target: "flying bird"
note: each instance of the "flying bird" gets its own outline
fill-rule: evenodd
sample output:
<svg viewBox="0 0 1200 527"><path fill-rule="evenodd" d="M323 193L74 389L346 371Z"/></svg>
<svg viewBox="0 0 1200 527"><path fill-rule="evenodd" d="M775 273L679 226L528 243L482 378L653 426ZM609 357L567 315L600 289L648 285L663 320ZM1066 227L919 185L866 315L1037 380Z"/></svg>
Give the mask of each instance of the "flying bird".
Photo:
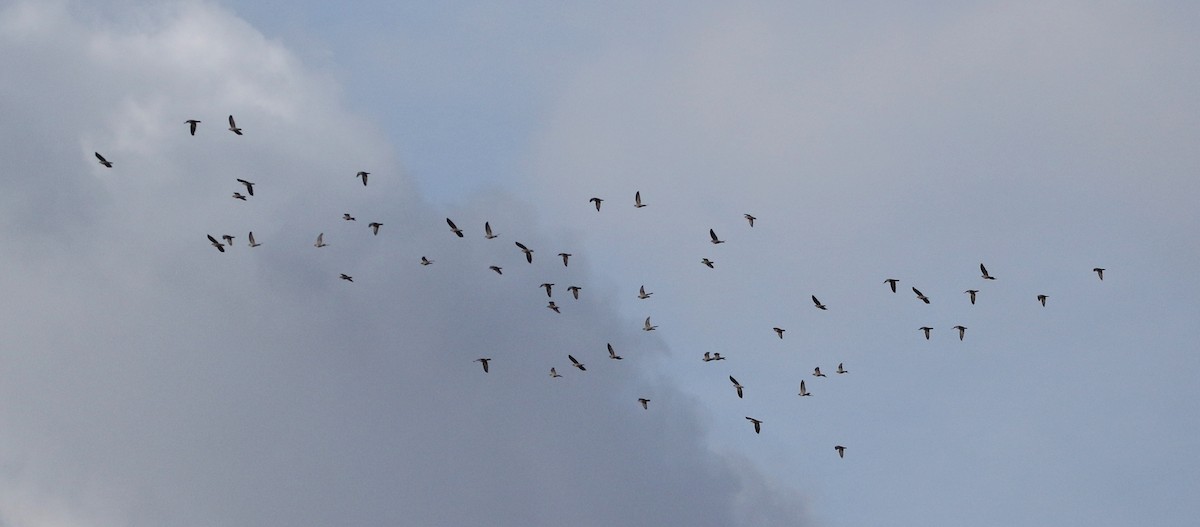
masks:
<svg viewBox="0 0 1200 527"><path fill-rule="evenodd" d="M995 278L990 275L987 270L983 263L980 264L980 269L982 274L982 278L988 280L994 280Z"/></svg>
<svg viewBox="0 0 1200 527"><path fill-rule="evenodd" d="M213 246L221 252L225 252L224 245L211 235L207 235L208 238Z"/></svg>
<svg viewBox="0 0 1200 527"><path fill-rule="evenodd" d="M839 363L836 372L838 374L843 374L848 373L848 370L844 370L843 363Z"/></svg>
<svg viewBox="0 0 1200 527"><path fill-rule="evenodd" d="M243 179L238 178L237 181L245 186L250 196L254 196L254 188L253 190L254 183L248 181Z"/></svg>
<svg viewBox="0 0 1200 527"><path fill-rule="evenodd" d="M379 228L384 224L377 222L373 222L368 224L368 227L372 230L373 234L373 235L377 235L379 230Z"/></svg>
<svg viewBox="0 0 1200 527"><path fill-rule="evenodd" d="M602 199L597 197L593 197L588 200L593 203L597 211L600 211L602 201L605 201Z"/></svg>
<svg viewBox="0 0 1200 527"><path fill-rule="evenodd" d="M422 256L420 260L420 264L424 266L427 266L435 262L426 258L428 257Z"/></svg>
<svg viewBox="0 0 1200 527"><path fill-rule="evenodd" d="M710 268L714 268L714 262L707 258L702 258L702 259L701 263L705 265Z"/></svg>
<svg viewBox="0 0 1200 527"><path fill-rule="evenodd" d="M549 374L551 378L557 378L562 377L562 375L557 373L556 368L552 367Z"/></svg>
<svg viewBox="0 0 1200 527"><path fill-rule="evenodd" d="M924 332L925 339L929 340L930 338L930 333L933 328L929 327L921 327L918 329Z"/></svg>
<svg viewBox="0 0 1200 527"><path fill-rule="evenodd" d="M976 294L980 291L971 289L969 290L964 291L965 294L969 294L970 303L973 305L976 303Z"/></svg>
<svg viewBox="0 0 1200 527"><path fill-rule="evenodd" d="M635 208L641 208L646 206L646 205L642 203L641 197L640 195L640 191L636 191L638 192L635 192Z"/></svg>
<svg viewBox="0 0 1200 527"><path fill-rule="evenodd" d="M718 351L717 353L713 353L712 360L717 361L722 360L726 360L726 357L721 356L721 355Z"/></svg>
<svg viewBox="0 0 1200 527"><path fill-rule="evenodd" d="M545 288L548 297L552 297L552 288L554 284L552 283L542 283L539 287Z"/></svg>
<svg viewBox="0 0 1200 527"><path fill-rule="evenodd" d="M356 221L356 218L352 216L348 213L344 213L343 215L343 219L347 221Z"/></svg>
<svg viewBox="0 0 1200 527"><path fill-rule="evenodd" d="M800 385L799 396L809 396L813 395L811 393L807 391L804 380L800 380Z"/></svg>
<svg viewBox="0 0 1200 527"><path fill-rule="evenodd" d="M234 238L234 236L225 234L227 235L222 235L223 240L225 241L225 245L231 247L232 247L232 243Z"/></svg>
<svg viewBox="0 0 1200 527"><path fill-rule="evenodd" d="M761 425L763 421L749 417L748 416L745 418L753 423L756 434L760 433L761 429Z"/></svg>
<svg viewBox="0 0 1200 527"><path fill-rule="evenodd" d="M569 360L572 362L572 365L582 371L586 371L585 364L581 363L571 355L568 355Z"/></svg>
<svg viewBox="0 0 1200 527"><path fill-rule="evenodd" d="M578 297L579 299L579 292L582 288L578 286L569 286L567 289L577 301Z"/></svg>
<svg viewBox="0 0 1200 527"><path fill-rule="evenodd" d="M929 304L930 300L917 289L913 286L912 290L916 295L918 299L922 301L927 304Z"/></svg>
<svg viewBox="0 0 1200 527"><path fill-rule="evenodd" d="M355 176L357 178L361 178L363 185L367 187L369 172L361 171L358 171Z"/></svg>
<svg viewBox="0 0 1200 527"><path fill-rule="evenodd" d="M561 313L560 309L556 304L554 301L549 301L548 305L546 307L552 310L557 313Z"/></svg>
<svg viewBox="0 0 1200 527"><path fill-rule="evenodd" d="M248 239L250 248L251 247L257 247L261 245L261 243L256 242L254 235L252 231L251 230L248 234Z"/></svg>
<svg viewBox="0 0 1200 527"><path fill-rule="evenodd" d="M893 293L896 293L896 285L898 281L898 279L885 279L884 282L885 283L889 285Z"/></svg>
<svg viewBox="0 0 1200 527"><path fill-rule="evenodd" d="M821 372L819 367L815 367L813 372L812 375L816 377L826 377L826 375Z"/></svg>
<svg viewBox="0 0 1200 527"><path fill-rule="evenodd" d="M237 127L233 116L229 115L228 119L229 125L230 125L228 129L232 132L239 136L243 135L241 128Z"/></svg>
<svg viewBox="0 0 1200 527"><path fill-rule="evenodd" d="M499 236L494 234L490 226L490 222L485 222L485 239L493 239Z"/></svg>
<svg viewBox="0 0 1200 527"><path fill-rule="evenodd" d="M486 374L489 370L489 364L490 358L480 358L473 361L476 362L481 362L483 370Z"/></svg>
<svg viewBox="0 0 1200 527"><path fill-rule="evenodd" d="M234 192L232 195L233 198L245 201L247 200L246 196L245 196L238 192Z"/></svg>
<svg viewBox="0 0 1200 527"><path fill-rule="evenodd" d="M964 339L966 327L959 325L953 327L953 330L954 329L958 330L960 338L960 341Z"/></svg>
<svg viewBox="0 0 1200 527"><path fill-rule="evenodd" d="M446 218L446 221L453 233L457 235L458 237L463 238L464 236L462 230L458 228L450 218Z"/></svg>
<svg viewBox="0 0 1200 527"><path fill-rule="evenodd" d="M781 340L783 337L783 333L787 330L777 327L772 328Z"/></svg>
<svg viewBox="0 0 1200 527"><path fill-rule="evenodd" d="M811 297L815 307L821 310L827 310L826 306L819 301L815 295L812 295Z"/></svg>
<svg viewBox="0 0 1200 527"><path fill-rule="evenodd" d="M502 274L502 268L498 266L492 265L493 266L489 266L489 269L494 271L498 274Z"/></svg>
<svg viewBox="0 0 1200 527"><path fill-rule="evenodd" d="M565 253L558 253L558 254L562 259L564 266L564 267L568 266L568 260L571 255L572 257L572 254L563 252Z"/></svg>
<svg viewBox="0 0 1200 527"><path fill-rule="evenodd" d="M846 449L846 447L839 445L838 445L833 448L838 452L839 458L844 458L844 453Z"/></svg>
<svg viewBox="0 0 1200 527"><path fill-rule="evenodd" d="M623 360L623 357L616 354L614 349L611 344L612 343L607 343L607 350L609 354L609 358L615 360Z"/></svg>
<svg viewBox="0 0 1200 527"><path fill-rule="evenodd" d="M744 218L748 221L750 227L754 227L754 222L757 218L754 216L750 214L744 214Z"/></svg>
<svg viewBox="0 0 1200 527"><path fill-rule="evenodd" d="M644 398L639 398L638 401L644 409L648 409L648 402L650 402L650 399Z"/></svg>
<svg viewBox="0 0 1200 527"><path fill-rule="evenodd" d="M646 299L650 297L653 293L646 293L645 289L643 284L639 289L638 297L636 298L641 299Z"/></svg>
<svg viewBox="0 0 1200 527"><path fill-rule="evenodd" d="M654 330L659 326L655 325L651 325L650 320L650 316L645 319L643 330L646 331L650 331Z"/></svg>
<svg viewBox="0 0 1200 527"><path fill-rule="evenodd" d="M710 352L705 352L703 356L702 361L707 362L714 360L712 357Z"/></svg>
<svg viewBox="0 0 1200 527"><path fill-rule="evenodd" d="M532 255L534 251L528 248L524 245L519 242L514 242L517 247L524 253L528 263L532 263Z"/></svg>
<svg viewBox="0 0 1200 527"><path fill-rule="evenodd" d="M1098 267L1093 269L1093 273L1094 271L1098 276L1100 280L1103 280L1103 272L1107 269L1103 268L1098 268Z"/></svg>
<svg viewBox="0 0 1200 527"><path fill-rule="evenodd" d="M95 156L98 160L99 164L100 164L108 168L111 168L113 164L100 154L98 152L94 152Z"/></svg>
<svg viewBox="0 0 1200 527"><path fill-rule="evenodd" d="M743 398L743 387L736 379L729 375L729 378L733 385L739 398Z"/></svg>
<svg viewBox="0 0 1200 527"><path fill-rule="evenodd" d="M189 119L184 122L189 125L190 135L194 136L197 128L197 125L203 121L193 119Z"/></svg>
<svg viewBox="0 0 1200 527"><path fill-rule="evenodd" d="M327 245L323 240L323 233L320 233L314 244L315 247L320 248L327 246Z"/></svg>
<svg viewBox="0 0 1200 527"><path fill-rule="evenodd" d="M353 282L353 278L347 274L341 273L340 276L341 279L351 282Z"/></svg>
<svg viewBox="0 0 1200 527"><path fill-rule="evenodd" d="M720 240L713 229L710 229L710 233L711 243L713 244L717 244L724 243L724 240Z"/></svg>
<svg viewBox="0 0 1200 527"><path fill-rule="evenodd" d="M1047 298L1048 298L1048 295L1043 294L1039 294L1036 299L1040 302L1043 307L1045 307Z"/></svg>

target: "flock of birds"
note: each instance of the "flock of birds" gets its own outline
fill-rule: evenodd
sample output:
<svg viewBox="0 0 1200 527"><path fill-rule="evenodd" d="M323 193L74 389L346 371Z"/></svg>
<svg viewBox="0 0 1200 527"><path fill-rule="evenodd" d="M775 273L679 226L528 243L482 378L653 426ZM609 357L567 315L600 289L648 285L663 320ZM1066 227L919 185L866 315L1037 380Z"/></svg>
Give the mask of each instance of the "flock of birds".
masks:
<svg viewBox="0 0 1200 527"><path fill-rule="evenodd" d="M225 234L218 239L209 233L206 238L216 250L223 253L233 244L234 236ZM245 194L234 191L231 198L244 201L253 196L255 183L239 178L235 180L245 188ZM545 282L539 285L550 299L546 308L561 314L560 306L553 300L554 283ZM518 241L514 241L516 248L522 252L527 262L532 264L534 251ZM450 218L445 219L452 234L460 238L466 237L464 231ZM738 398L743 398L745 386L730 374L729 379ZM701 360L705 362L727 360L720 353L704 352ZM238 127L233 116L228 115L229 131L239 136L243 135L243 129ZM751 423L756 434L761 433L763 420L746 415L745 419ZM587 371L586 365L568 353L569 364L580 371ZM484 238L490 240L498 237L489 222L484 222ZM194 136L202 120L190 119L186 121L190 135ZM726 243L713 229L709 229L709 242L714 245ZM927 305L931 300L916 287L910 287L917 299ZM654 294L641 285L636 296L640 300L647 300ZM635 191L633 207L640 209L647 206L643 201L640 191ZM982 262L979 266L982 280L996 280ZM609 342L607 349L609 360L624 360ZM94 152L98 162L106 168L112 168L114 164L98 152ZM642 331L653 331L658 328L648 315L644 321ZM474 360L480 364L484 373L488 373L491 358L482 357ZM968 295L970 304L975 305L979 289L969 289L962 292ZM893 293L897 292L898 279L888 278L883 281ZM366 186L370 172L360 171L353 176ZM599 213L605 199L593 197L588 200ZM248 245L252 248L261 246L251 230L247 235ZM573 285L566 288L575 300L579 299L581 287ZM967 326L957 325L951 328L957 331L959 340L964 340ZM370 222L368 227L376 237L384 223ZM811 396L803 379L799 384L798 396ZM325 248L324 232L317 234L314 247ZM823 310L829 309L814 295L810 297L816 309ZM928 341L931 337L932 327L924 326L917 328ZM641 397L636 400L645 411L649 409L650 398ZM568 266L571 253L561 252L556 255L561 258L564 267ZM715 262L704 256L699 262L709 268L715 268ZM1045 308L1049 295L1039 294L1034 298ZM750 214L744 214L744 218L752 229L757 218ZM850 372L840 362L834 374L843 375ZM432 265L435 261L421 255L419 263L424 266ZM826 377L818 365L810 375L818 378ZM836 445L834 449L839 457L844 457L846 446ZM1104 268L1097 267L1092 270L1100 280L1104 279ZM784 338L785 329L780 327L771 328L780 339ZM551 378L563 378L554 366L548 371ZM353 283L353 276L339 272L339 278ZM343 221L358 221L352 214L344 213ZM490 270L502 275L503 267L491 265Z"/></svg>

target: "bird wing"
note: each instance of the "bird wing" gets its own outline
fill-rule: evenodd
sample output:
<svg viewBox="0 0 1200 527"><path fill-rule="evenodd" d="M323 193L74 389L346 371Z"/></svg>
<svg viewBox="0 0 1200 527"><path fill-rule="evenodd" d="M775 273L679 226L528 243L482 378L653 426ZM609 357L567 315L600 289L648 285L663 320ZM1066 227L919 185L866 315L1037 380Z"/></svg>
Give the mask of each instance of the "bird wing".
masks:
<svg viewBox="0 0 1200 527"><path fill-rule="evenodd" d="M514 242L516 246L520 248L523 251L529 252L528 248L519 242Z"/></svg>
<svg viewBox="0 0 1200 527"><path fill-rule="evenodd" d="M457 228L453 221L449 218L446 218L446 221L449 226L452 230L457 230Z"/></svg>
<svg viewBox="0 0 1200 527"><path fill-rule="evenodd" d="M568 355L569 360L573 363L573 364L578 365L580 364L578 360L573 357L572 355Z"/></svg>
<svg viewBox="0 0 1200 527"><path fill-rule="evenodd" d="M94 153L100 162L101 161L103 163L107 163L107 161L102 155L97 152Z"/></svg>
<svg viewBox="0 0 1200 527"><path fill-rule="evenodd" d="M710 229L710 236L713 241L718 241L718 238L713 229Z"/></svg>
<svg viewBox="0 0 1200 527"><path fill-rule="evenodd" d="M485 222L485 234L488 236L492 236L492 230L489 222Z"/></svg>

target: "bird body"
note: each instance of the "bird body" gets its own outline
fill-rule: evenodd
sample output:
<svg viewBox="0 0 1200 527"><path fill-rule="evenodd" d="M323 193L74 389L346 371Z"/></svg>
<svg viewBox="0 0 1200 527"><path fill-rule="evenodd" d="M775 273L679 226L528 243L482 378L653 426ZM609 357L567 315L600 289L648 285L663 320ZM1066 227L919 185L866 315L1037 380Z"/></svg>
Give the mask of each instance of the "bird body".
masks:
<svg viewBox="0 0 1200 527"><path fill-rule="evenodd" d="M225 252L224 245L211 235L207 235L208 239L215 248L220 252Z"/></svg>
<svg viewBox="0 0 1200 527"><path fill-rule="evenodd" d="M489 366L490 358L479 358L473 362L481 362L482 368L485 373L489 372Z"/></svg>
<svg viewBox="0 0 1200 527"><path fill-rule="evenodd" d="M982 274L982 278L988 280L994 280L995 278L990 275L987 270L983 263L980 264L980 269Z"/></svg>
<svg viewBox="0 0 1200 527"><path fill-rule="evenodd" d="M953 327L953 330L954 329L958 330L960 339L960 341L964 339L966 327L959 325Z"/></svg>
<svg viewBox="0 0 1200 527"><path fill-rule="evenodd" d="M773 329L780 339L783 339L783 335L786 330L778 327L774 327Z"/></svg>
<svg viewBox="0 0 1200 527"><path fill-rule="evenodd" d="M645 319L643 330L646 331L651 331L655 330L659 326L655 325L651 325L650 320L650 316Z"/></svg>
<svg viewBox="0 0 1200 527"><path fill-rule="evenodd" d="M320 233L315 243L314 244L315 247L320 248L327 246L327 245L323 240L323 233Z"/></svg>
<svg viewBox="0 0 1200 527"><path fill-rule="evenodd" d="M556 304L554 301L549 301L547 307L557 313L561 313L560 309Z"/></svg>
<svg viewBox="0 0 1200 527"><path fill-rule="evenodd" d="M733 377L729 375L729 378L734 387L739 398L743 398L743 386Z"/></svg>
<svg viewBox="0 0 1200 527"><path fill-rule="evenodd" d="M597 211L600 211L601 205L601 204L604 200L600 198L596 197L594 197L589 199L589 201L593 203Z"/></svg>
<svg viewBox="0 0 1200 527"><path fill-rule="evenodd" d="M103 156L97 152L94 152L95 156L98 160L99 163L107 168L112 168L113 163L109 161Z"/></svg>
<svg viewBox="0 0 1200 527"><path fill-rule="evenodd" d="M234 192L232 195L233 198L236 199L240 200L245 201L247 200L246 196L245 196L238 192Z"/></svg>
<svg viewBox="0 0 1200 527"><path fill-rule="evenodd" d="M707 258L702 258L702 259L701 263L705 265L710 268L714 268L714 262Z"/></svg>
<svg viewBox="0 0 1200 527"><path fill-rule="evenodd" d="M752 422L755 430L756 434L760 433L761 429L761 425L763 421L749 417L747 415L746 419Z"/></svg>
<svg viewBox="0 0 1200 527"><path fill-rule="evenodd" d="M923 301L924 303L929 304L930 300L917 289L918 288L913 287L912 290L917 296L919 300Z"/></svg>
<svg viewBox="0 0 1200 527"><path fill-rule="evenodd" d="M548 297L552 297L552 288L554 284L552 283L543 283L538 287L540 287L544 288L546 292Z"/></svg>
<svg viewBox="0 0 1200 527"><path fill-rule="evenodd" d="M930 333L933 328L929 327L922 327L918 329L922 331L923 331L925 336L926 340L930 340Z"/></svg>
<svg viewBox="0 0 1200 527"><path fill-rule="evenodd" d="M717 361L722 360L726 360L726 357L720 356L722 355L718 352L714 353L713 352L712 360Z"/></svg>
<svg viewBox="0 0 1200 527"><path fill-rule="evenodd" d="M420 259L420 264L424 266L426 266L430 265L435 262L431 260L430 261L427 257L423 256Z"/></svg>
<svg viewBox="0 0 1200 527"><path fill-rule="evenodd" d="M585 364L581 363L571 355L568 355L569 360L572 362L572 365L582 371L586 371Z"/></svg>
<svg viewBox="0 0 1200 527"><path fill-rule="evenodd" d="M340 276L341 279L351 282L353 282L353 278L347 274L341 273Z"/></svg>
<svg viewBox="0 0 1200 527"><path fill-rule="evenodd" d="M821 372L819 367L815 367L813 372L812 375L816 377L826 377L826 375Z"/></svg>
<svg viewBox="0 0 1200 527"><path fill-rule="evenodd" d="M639 398L638 401L643 408L644 409L648 409L648 404L650 401L650 399L644 398Z"/></svg>
<svg viewBox="0 0 1200 527"><path fill-rule="evenodd" d="M838 445L833 448L838 452L839 458L844 458L844 454L846 447L839 445Z"/></svg>
<svg viewBox="0 0 1200 527"><path fill-rule="evenodd" d="M247 190L248 195L253 196L254 194L254 183L239 178L237 181L245 186Z"/></svg>
<svg viewBox="0 0 1200 527"><path fill-rule="evenodd" d="M635 192L635 208L641 208L646 206L646 205L642 203L641 197L640 195L640 191L636 191L638 192Z"/></svg>
<svg viewBox="0 0 1200 527"><path fill-rule="evenodd" d="M1093 273L1094 271L1098 276L1101 281L1103 280L1103 272L1107 269L1097 267L1093 269Z"/></svg>
<svg viewBox="0 0 1200 527"><path fill-rule="evenodd" d="M1047 298L1049 296L1044 294L1040 294L1036 297L1043 307L1045 307Z"/></svg>
<svg viewBox="0 0 1200 527"><path fill-rule="evenodd" d="M843 363L839 363L836 372L838 374L843 374L848 373L848 370L844 370Z"/></svg>
<svg viewBox="0 0 1200 527"><path fill-rule="evenodd" d="M890 288L893 293L896 293L897 286L898 279L886 279L885 278L884 283L889 284Z"/></svg>
<svg viewBox="0 0 1200 527"><path fill-rule="evenodd" d="M615 351L611 343L607 343L607 350L609 354L609 358L615 360L622 360L623 358L615 353Z"/></svg>
<svg viewBox="0 0 1200 527"><path fill-rule="evenodd" d="M811 298L816 308L820 309L821 310L827 310L826 306L819 301L815 295L812 295Z"/></svg>
<svg viewBox="0 0 1200 527"><path fill-rule="evenodd" d="M458 237L463 238L464 236L462 230L458 228L455 224L450 218L446 218L446 221L453 233L457 235Z"/></svg>
<svg viewBox="0 0 1200 527"><path fill-rule="evenodd" d="M248 243L250 247L257 247L261 245L261 243L256 242L254 235L252 231L251 230L248 234Z"/></svg>
<svg viewBox="0 0 1200 527"><path fill-rule="evenodd" d="M724 240L720 240L713 229L710 229L710 239L711 243L715 245L716 244L724 243Z"/></svg>
<svg viewBox="0 0 1200 527"><path fill-rule="evenodd" d="M229 126L228 130L240 136L243 135L242 131L243 130L236 125L233 115L229 115L228 118Z"/></svg>
<svg viewBox="0 0 1200 527"><path fill-rule="evenodd" d="M517 247L524 253L528 263L532 264L532 255L534 251L528 248L524 245L519 242L514 242Z"/></svg>
<svg viewBox="0 0 1200 527"><path fill-rule="evenodd" d="M964 293L969 295L970 302L973 306L976 302L976 294L980 291L971 289L969 290L964 291Z"/></svg>
<svg viewBox="0 0 1200 527"><path fill-rule="evenodd" d="M356 218L352 216L348 213L344 213L342 218L346 221L356 221Z"/></svg>
<svg viewBox="0 0 1200 527"><path fill-rule="evenodd" d="M643 284L639 289L638 297L636 298L643 299L647 299L654 293L646 293L645 289Z"/></svg>
<svg viewBox="0 0 1200 527"><path fill-rule="evenodd" d="M811 393L808 392L805 385L805 381L801 379L800 384L799 396L811 396Z"/></svg>
<svg viewBox="0 0 1200 527"><path fill-rule="evenodd" d="M373 234L373 235L377 235L379 231L379 228L384 224L377 222L372 222L367 225L372 230Z"/></svg>
<svg viewBox="0 0 1200 527"><path fill-rule="evenodd" d="M228 246L232 247L232 243L234 238L234 236L225 234L227 235L222 235L223 240L225 241L225 245Z"/></svg>
<svg viewBox="0 0 1200 527"><path fill-rule="evenodd" d="M549 374L551 378L557 378L562 377L562 375L557 373L556 368L552 367Z"/></svg>
<svg viewBox="0 0 1200 527"><path fill-rule="evenodd" d="M754 227L754 222L757 218L754 216L750 214L744 214L744 218L748 221L750 227Z"/></svg>
<svg viewBox="0 0 1200 527"><path fill-rule="evenodd" d="M490 226L490 222L485 222L485 239L493 239L499 236L494 234Z"/></svg>
<svg viewBox="0 0 1200 527"><path fill-rule="evenodd" d="M568 266L568 260L572 254L563 252L564 253L558 253L558 254L562 259L564 266L564 267Z"/></svg>
<svg viewBox="0 0 1200 527"><path fill-rule="evenodd" d="M498 266L493 265L488 267L490 268L488 269L492 270L498 274L502 274L502 268Z"/></svg>
<svg viewBox="0 0 1200 527"><path fill-rule="evenodd" d="M361 171L358 171L355 176L357 178L361 178L363 185L367 187L369 172Z"/></svg>
<svg viewBox="0 0 1200 527"><path fill-rule="evenodd" d="M193 119L189 119L184 122L189 125L190 135L194 136L197 128L197 125L203 121Z"/></svg>
<svg viewBox="0 0 1200 527"><path fill-rule="evenodd" d="M579 297L579 292L582 288L578 286L570 286L566 289L572 294L573 298L577 300Z"/></svg>

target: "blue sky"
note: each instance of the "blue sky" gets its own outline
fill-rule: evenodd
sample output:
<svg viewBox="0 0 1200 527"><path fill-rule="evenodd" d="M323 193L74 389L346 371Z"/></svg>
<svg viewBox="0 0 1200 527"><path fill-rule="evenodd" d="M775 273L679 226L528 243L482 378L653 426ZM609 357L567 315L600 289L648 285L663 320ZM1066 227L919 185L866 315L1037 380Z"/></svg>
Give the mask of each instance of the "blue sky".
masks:
<svg viewBox="0 0 1200 527"><path fill-rule="evenodd" d="M0 12L5 65L2 198L6 303L0 363L0 523L15 525L269 524L730 525L1191 524L1196 477L1198 284L1190 270L1197 258L1197 14L1190 4L975 3L916 10L875 2L835 8L812 4L393 4L117 3L107 5L13 3ZM256 195L244 203L230 198L239 177L256 181ZM209 246L204 234L237 236L226 254ZM560 315L547 309L542 282L553 282ZM246 131L240 138L223 129L231 112ZM730 374L747 387L744 400L733 394ZM449 216L468 234L460 240L445 225ZM352 177L360 169L373 173L367 188ZM514 240L536 250L527 265ZM95 163L94 150L115 162L111 170ZM566 296L566 285L583 286L579 301ZM587 364L587 373L571 368L567 353ZM182 121L204 120L193 138ZM501 235L484 241L484 220ZM705 364L705 350L730 358ZM757 436L745 416L765 421ZM249 229L264 246L245 247ZM472 360L491 357L487 375ZM606 342L626 358L608 360ZM660 329L639 331L647 315ZM796 396L802 378L813 397ZM710 227L727 243L708 243ZM330 247L311 247L320 231ZM997 280L980 278L983 261Z"/></svg>

